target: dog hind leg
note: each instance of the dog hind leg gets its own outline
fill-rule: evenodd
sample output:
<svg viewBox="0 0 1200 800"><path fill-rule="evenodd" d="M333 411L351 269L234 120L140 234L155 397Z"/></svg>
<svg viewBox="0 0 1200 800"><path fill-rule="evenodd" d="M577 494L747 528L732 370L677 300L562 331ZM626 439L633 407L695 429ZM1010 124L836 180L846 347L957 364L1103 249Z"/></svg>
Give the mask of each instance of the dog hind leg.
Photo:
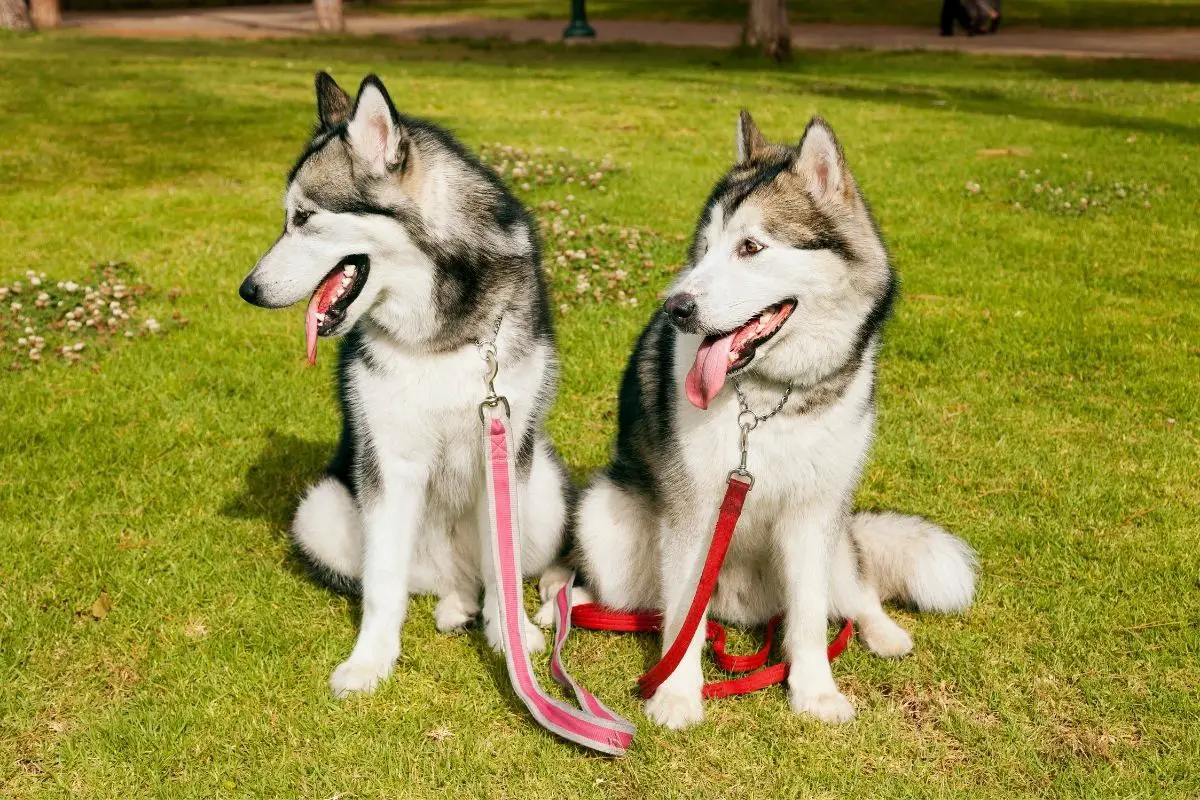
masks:
<svg viewBox="0 0 1200 800"><path fill-rule="evenodd" d="M854 621L862 642L876 655L895 658L904 656L911 651L913 644L912 637L885 612L877 592L862 580L857 553L848 532L841 532L830 555L830 616L835 619L849 619Z"/></svg>

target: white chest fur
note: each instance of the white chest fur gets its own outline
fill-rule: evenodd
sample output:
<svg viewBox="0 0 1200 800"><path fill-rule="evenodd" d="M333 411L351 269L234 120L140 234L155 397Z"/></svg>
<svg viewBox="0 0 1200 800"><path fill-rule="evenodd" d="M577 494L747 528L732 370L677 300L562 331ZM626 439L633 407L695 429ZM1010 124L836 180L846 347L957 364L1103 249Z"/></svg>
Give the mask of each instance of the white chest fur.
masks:
<svg viewBox="0 0 1200 800"><path fill-rule="evenodd" d="M386 469L397 465L428 477L429 499L451 510L464 511L480 482L480 422L477 408L486 393L487 366L477 347L470 345L444 353L421 352L398 344L390 338L366 336L364 343L370 358L357 360L349 373L347 400L352 417L361 428L355 435L370 443L375 458ZM511 407L515 436L523 436L547 368L549 353L542 345L517 362L506 356L504 329L496 339L501 366L495 382L497 392L507 397Z"/></svg>
<svg viewBox="0 0 1200 800"><path fill-rule="evenodd" d="M766 537L782 514L802 514L813 508L826 508L847 504L859 477L873 437L875 416L870 400L872 376L867 360L837 400L805 414L793 413L800 397L793 397L781 413L763 422L748 434L748 468L756 480L744 508L737 535L747 544ZM729 472L740 463L739 405L731 380L705 411L692 406L681 391L677 394L675 411L683 465L701 503L709 502L715 514ZM771 410L781 395L750 396L751 410L761 415ZM676 379L681 384L691 361L691 353L677 353Z"/></svg>

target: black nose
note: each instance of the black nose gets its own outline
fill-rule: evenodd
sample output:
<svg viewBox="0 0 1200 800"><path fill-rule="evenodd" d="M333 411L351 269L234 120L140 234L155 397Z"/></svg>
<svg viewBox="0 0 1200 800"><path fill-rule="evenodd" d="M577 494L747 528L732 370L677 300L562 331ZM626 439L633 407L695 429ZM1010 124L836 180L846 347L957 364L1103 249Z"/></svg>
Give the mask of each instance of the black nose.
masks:
<svg viewBox="0 0 1200 800"><path fill-rule="evenodd" d="M685 324L691 320L697 310L694 296L684 293L669 296L664 305L664 309L676 324Z"/></svg>
<svg viewBox="0 0 1200 800"><path fill-rule="evenodd" d="M242 299L251 304L255 305L259 305L258 297L259 287L251 277L247 277L240 286L239 290L239 294Z"/></svg>

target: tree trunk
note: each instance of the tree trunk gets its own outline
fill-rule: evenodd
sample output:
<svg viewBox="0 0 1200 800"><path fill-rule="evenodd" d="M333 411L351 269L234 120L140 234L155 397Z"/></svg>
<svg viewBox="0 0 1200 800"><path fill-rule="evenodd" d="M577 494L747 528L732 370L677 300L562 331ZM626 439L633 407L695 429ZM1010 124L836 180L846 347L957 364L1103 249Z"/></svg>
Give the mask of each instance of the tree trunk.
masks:
<svg viewBox="0 0 1200 800"><path fill-rule="evenodd" d="M319 28L326 32L344 32L343 0L313 0Z"/></svg>
<svg viewBox="0 0 1200 800"><path fill-rule="evenodd" d="M791 40L785 0L749 0L748 11L743 37L744 45L761 48L765 55L778 62L789 60L791 53Z"/></svg>
<svg viewBox="0 0 1200 800"><path fill-rule="evenodd" d="M24 4L24 0L0 0L0 29L19 30L29 30L31 26L30 20Z"/></svg>
<svg viewBox="0 0 1200 800"><path fill-rule="evenodd" d="M55 28L61 25L62 19L59 0L30 0L30 15L34 28L41 29Z"/></svg>

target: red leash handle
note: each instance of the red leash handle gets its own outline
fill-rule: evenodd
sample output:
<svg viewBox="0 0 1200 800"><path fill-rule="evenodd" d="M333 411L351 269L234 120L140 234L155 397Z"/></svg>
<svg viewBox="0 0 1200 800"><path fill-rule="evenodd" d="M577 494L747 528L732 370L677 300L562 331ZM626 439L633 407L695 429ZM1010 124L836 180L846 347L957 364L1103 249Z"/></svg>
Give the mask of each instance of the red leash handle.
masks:
<svg viewBox="0 0 1200 800"><path fill-rule="evenodd" d="M708 621L706 638L712 642L714 658L719 668L728 673L748 673L736 678L710 682L703 687L703 698L711 699L747 694L785 681L789 670L787 664L781 663L765 667L782 617L776 616L768 622L764 644L757 652L747 655L731 655L725 649L726 629L720 622ZM660 631L662 626L661 612L647 610L627 612L615 611L593 602L572 607L570 619L573 625L582 629L626 633L647 633ZM853 623L847 620L827 648L827 657L831 662L845 651L854 632Z"/></svg>
<svg viewBox="0 0 1200 800"><path fill-rule="evenodd" d="M695 594L680 630L669 648L660 661L638 679L641 694L644 699L652 698L658 688L676 669L693 638L710 599L751 484L735 473L730 473L726 492L722 502L710 546Z"/></svg>

